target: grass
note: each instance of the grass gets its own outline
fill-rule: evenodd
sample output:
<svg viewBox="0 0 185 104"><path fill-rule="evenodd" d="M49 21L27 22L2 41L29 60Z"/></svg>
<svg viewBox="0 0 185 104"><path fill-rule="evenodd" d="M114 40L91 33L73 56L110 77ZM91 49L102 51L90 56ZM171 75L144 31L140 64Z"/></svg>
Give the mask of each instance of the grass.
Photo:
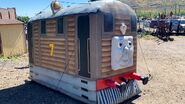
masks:
<svg viewBox="0 0 185 104"><path fill-rule="evenodd" d="M152 36L150 32L144 32L140 34L140 37L147 40L151 40L155 38Z"/></svg>
<svg viewBox="0 0 185 104"><path fill-rule="evenodd" d="M9 57L2 55L0 55L0 60L4 61L9 60L16 61L18 58L18 56L7 56Z"/></svg>
<svg viewBox="0 0 185 104"><path fill-rule="evenodd" d="M169 15L171 11L175 14L175 10L166 10L166 13L164 10L160 10L154 9L152 10L148 9L150 10L145 10L139 9L141 10L137 10L136 12L139 17L144 17L151 18L156 17L160 14L158 13L162 14L166 14ZM181 16L181 15L185 15L185 10L181 9L180 11L178 10L176 11L176 15Z"/></svg>

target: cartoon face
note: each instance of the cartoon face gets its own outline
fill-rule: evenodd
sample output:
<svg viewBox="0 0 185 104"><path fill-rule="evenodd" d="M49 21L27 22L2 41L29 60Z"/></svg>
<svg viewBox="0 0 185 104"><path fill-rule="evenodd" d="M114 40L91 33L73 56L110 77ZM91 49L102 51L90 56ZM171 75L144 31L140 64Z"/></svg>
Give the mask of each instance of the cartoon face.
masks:
<svg viewBox="0 0 185 104"><path fill-rule="evenodd" d="M111 59L111 65L113 70L116 70L128 67L133 65L133 53L134 49L133 42L133 37L131 36L116 36L112 38L112 44Z"/></svg>

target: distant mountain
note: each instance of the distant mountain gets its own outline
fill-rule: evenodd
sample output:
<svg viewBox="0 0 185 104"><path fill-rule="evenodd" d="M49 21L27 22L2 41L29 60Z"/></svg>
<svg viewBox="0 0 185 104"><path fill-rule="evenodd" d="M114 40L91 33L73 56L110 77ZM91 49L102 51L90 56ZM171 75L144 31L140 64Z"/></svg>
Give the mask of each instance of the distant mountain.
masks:
<svg viewBox="0 0 185 104"><path fill-rule="evenodd" d="M119 0L122 1L124 3L128 4L130 6L134 9L135 9L138 16L152 17L156 17L159 13L163 13L168 14L171 12L172 12L176 15L185 15L185 0Z"/></svg>
<svg viewBox="0 0 185 104"><path fill-rule="evenodd" d="M165 6L169 6L182 5L182 4L185 5L185 0L119 0L133 7L154 7Z"/></svg>

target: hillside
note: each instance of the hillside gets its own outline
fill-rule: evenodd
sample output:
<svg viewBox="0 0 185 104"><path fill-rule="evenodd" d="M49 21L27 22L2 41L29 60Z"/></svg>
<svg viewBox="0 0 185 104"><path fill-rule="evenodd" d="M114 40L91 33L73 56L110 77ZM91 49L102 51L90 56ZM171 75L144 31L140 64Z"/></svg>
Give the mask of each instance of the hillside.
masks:
<svg viewBox="0 0 185 104"><path fill-rule="evenodd" d="M170 6L174 6L176 3L178 5L185 4L185 0L119 0L125 3L130 5L130 6L145 7L149 6L156 7L160 5L163 6L167 5Z"/></svg>
<svg viewBox="0 0 185 104"><path fill-rule="evenodd" d="M138 15L139 16L154 17L158 15L159 13L163 13L168 14L172 11L174 14L179 15L185 15L185 0L119 0L127 4L132 7L132 8L136 10L136 12Z"/></svg>

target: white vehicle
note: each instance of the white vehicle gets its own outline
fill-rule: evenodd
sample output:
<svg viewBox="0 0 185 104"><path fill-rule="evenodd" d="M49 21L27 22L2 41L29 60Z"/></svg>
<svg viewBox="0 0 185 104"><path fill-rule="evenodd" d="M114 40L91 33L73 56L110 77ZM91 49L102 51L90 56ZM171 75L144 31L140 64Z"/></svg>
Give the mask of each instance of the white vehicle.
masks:
<svg viewBox="0 0 185 104"><path fill-rule="evenodd" d="M181 19L180 22L179 30L185 33L185 19Z"/></svg>
<svg viewBox="0 0 185 104"><path fill-rule="evenodd" d="M180 33L185 32L185 19L177 19L175 20L171 20L172 26L172 31L177 31L175 32Z"/></svg>
<svg viewBox="0 0 185 104"><path fill-rule="evenodd" d="M144 24L145 27L150 27L151 20L145 20L143 24Z"/></svg>

